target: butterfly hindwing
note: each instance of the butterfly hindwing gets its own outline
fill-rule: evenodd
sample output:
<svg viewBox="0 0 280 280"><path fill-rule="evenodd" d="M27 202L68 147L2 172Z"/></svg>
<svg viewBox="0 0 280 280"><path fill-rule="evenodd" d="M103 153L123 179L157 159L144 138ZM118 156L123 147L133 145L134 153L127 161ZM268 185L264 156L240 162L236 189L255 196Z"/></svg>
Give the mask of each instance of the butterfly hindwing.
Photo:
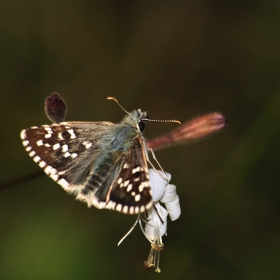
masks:
<svg viewBox="0 0 280 280"><path fill-rule="evenodd" d="M102 186L95 194L95 198L104 201L106 198L106 204L105 208L116 210L120 212L132 214L143 212L151 207L152 203L152 197L149 178L146 156L143 140L139 137L134 140L134 142L129 151L124 157L120 159L120 162L108 177ZM109 189L105 191L107 197L104 197L104 189Z"/></svg>

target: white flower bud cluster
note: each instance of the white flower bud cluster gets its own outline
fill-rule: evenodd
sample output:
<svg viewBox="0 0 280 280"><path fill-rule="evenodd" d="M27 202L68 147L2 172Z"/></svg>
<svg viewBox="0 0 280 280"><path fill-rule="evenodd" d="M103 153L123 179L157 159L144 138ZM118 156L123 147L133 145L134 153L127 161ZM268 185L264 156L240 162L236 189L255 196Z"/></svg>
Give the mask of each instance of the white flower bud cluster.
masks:
<svg viewBox="0 0 280 280"><path fill-rule="evenodd" d="M166 234L167 228L167 219L168 213L172 222L180 217L181 211L179 202L179 198L176 192L176 186L169 184L171 178L171 174L160 171L156 171L153 169L149 169L149 173L151 186L154 205L148 212L147 222L145 228L145 233L149 239L153 241L157 240L161 240L161 237ZM166 209L159 203L160 202L165 203Z"/></svg>

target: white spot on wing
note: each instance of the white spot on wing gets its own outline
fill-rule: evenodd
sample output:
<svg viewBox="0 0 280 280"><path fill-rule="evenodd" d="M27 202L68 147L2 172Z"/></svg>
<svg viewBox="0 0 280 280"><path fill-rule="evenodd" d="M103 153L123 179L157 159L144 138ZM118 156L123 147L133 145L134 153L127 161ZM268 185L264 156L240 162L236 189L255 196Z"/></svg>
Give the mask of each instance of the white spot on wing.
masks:
<svg viewBox="0 0 280 280"><path fill-rule="evenodd" d="M140 171L140 167L139 166L137 167L132 170L132 172L133 174Z"/></svg>
<svg viewBox="0 0 280 280"><path fill-rule="evenodd" d="M95 196L94 196L91 202L91 205L94 205L96 208L101 209L106 207L107 209L108 207L107 208L106 203L98 200ZM89 203L88 204L89 206Z"/></svg>
<svg viewBox="0 0 280 280"><path fill-rule="evenodd" d="M62 140L64 140L63 135L62 137L62 132L59 132L58 134L58 138Z"/></svg>
<svg viewBox="0 0 280 280"><path fill-rule="evenodd" d="M23 143L23 146L27 146L29 143L29 141L27 140L25 140L21 143Z"/></svg>
<svg viewBox="0 0 280 280"><path fill-rule="evenodd" d="M128 180L124 182L124 187L128 186L129 182L129 180Z"/></svg>
<svg viewBox="0 0 280 280"><path fill-rule="evenodd" d="M59 177L57 174L50 174L50 177L55 181L57 181Z"/></svg>
<svg viewBox="0 0 280 280"><path fill-rule="evenodd" d="M42 140L39 140L36 142L37 146L40 146L44 145Z"/></svg>
<svg viewBox="0 0 280 280"><path fill-rule="evenodd" d="M144 188L144 184L142 182L139 186L139 192L141 193L142 192Z"/></svg>
<svg viewBox="0 0 280 280"><path fill-rule="evenodd" d="M51 173L52 167L51 166L47 166L44 170L46 174L50 175Z"/></svg>
<svg viewBox="0 0 280 280"><path fill-rule="evenodd" d="M66 144L65 143L62 147L62 152L65 153L68 151L68 145Z"/></svg>
<svg viewBox="0 0 280 280"><path fill-rule="evenodd" d="M137 205L134 210L135 210L135 214L138 214L140 209L139 208Z"/></svg>
<svg viewBox="0 0 280 280"><path fill-rule="evenodd" d="M49 172L48 175L53 174L57 174L57 170L51 167L51 166L47 166L44 171L46 172L46 169L49 167L48 172Z"/></svg>
<svg viewBox="0 0 280 280"><path fill-rule="evenodd" d="M139 201L141 197L141 196L142 195L138 194L134 197L135 201Z"/></svg>
<svg viewBox="0 0 280 280"><path fill-rule="evenodd" d="M84 145L86 149L90 148L92 145L93 144L88 141L85 141L81 144Z"/></svg>
<svg viewBox="0 0 280 280"><path fill-rule="evenodd" d="M120 204L119 203L116 207L116 211L117 211L121 212L122 208L122 205Z"/></svg>
<svg viewBox="0 0 280 280"><path fill-rule="evenodd" d="M69 138L74 139L76 138L76 136L73 129L68 129L67 132L72 136Z"/></svg>
<svg viewBox="0 0 280 280"><path fill-rule="evenodd" d="M62 189L68 190L69 186L69 184L66 180L62 178L63 179L61 179L56 182L64 188Z"/></svg>
<svg viewBox="0 0 280 280"><path fill-rule="evenodd" d="M49 134L52 134L53 133L52 128L51 128L48 126L44 126L45 131Z"/></svg>
<svg viewBox="0 0 280 280"><path fill-rule="evenodd" d="M128 212L128 206L124 206L122 211L124 211L122 212L127 214Z"/></svg>
<svg viewBox="0 0 280 280"><path fill-rule="evenodd" d="M44 161L40 161L42 162L39 162L39 166L42 168L43 168L47 165L46 164Z"/></svg>
<svg viewBox="0 0 280 280"><path fill-rule="evenodd" d="M26 132L25 134L26 130L22 130L20 134L21 139L24 140L26 137Z"/></svg>
<svg viewBox="0 0 280 280"><path fill-rule="evenodd" d="M67 151L64 155L65 158L69 157L71 154L68 152Z"/></svg>
<svg viewBox="0 0 280 280"><path fill-rule="evenodd" d="M49 138L53 135L51 134L45 134L44 138L45 136L45 138Z"/></svg>
<svg viewBox="0 0 280 280"><path fill-rule="evenodd" d="M57 143L53 145L53 150L56 150L60 148L60 144L58 143Z"/></svg>
<svg viewBox="0 0 280 280"><path fill-rule="evenodd" d="M110 201L109 201L106 206L107 209L115 209L116 202Z"/></svg>
<svg viewBox="0 0 280 280"><path fill-rule="evenodd" d="M71 156L73 159L77 157L79 155L76 153L72 153Z"/></svg>
<svg viewBox="0 0 280 280"><path fill-rule="evenodd" d="M29 154L30 157L33 157L35 154L34 150L33 152L32 150Z"/></svg>
<svg viewBox="0 0 280 280"><path fill-rule="evenodd" d="M117 183L120 184L121 184L122 180L122 178L119 178Z"/></svg>
<svg viewBox="0 0 280 280"><path fill-rule="evenodd" d="M132 184L129 184L127 188L127 192L130 192L132 188Z"/></svg>
<svg viewBox="0 0 280 280"><path fill-rule="evenodd" d="M33 160L37 163L41 160L39 156L35 156Z"/></svg>

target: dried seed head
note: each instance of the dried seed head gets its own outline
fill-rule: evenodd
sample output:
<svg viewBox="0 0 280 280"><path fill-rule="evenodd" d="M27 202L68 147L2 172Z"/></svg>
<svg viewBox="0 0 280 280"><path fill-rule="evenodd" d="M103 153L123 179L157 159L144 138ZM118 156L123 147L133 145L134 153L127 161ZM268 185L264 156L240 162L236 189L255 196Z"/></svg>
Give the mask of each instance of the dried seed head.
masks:
<svg viewBox="0 0 280 280"><path fill-rule="evenodd" d="M210 113L196 118L182 125L178 128L166 134L154 139L147 141L147 147L156 150L169 146L175 145L179 145L191 142L202 139L208 136L210 136L224 128L227 123L226 118L222 114L214 112L216 113Z"/></svg>
<svg viewBox="0 0 280 280"><path fill-rule="evenodd" d="M62 97L57 93L55 92L45 99L45 112L48 118L54 123L59 123L65 120L67 111L67 107L66 103Z"/></svg>

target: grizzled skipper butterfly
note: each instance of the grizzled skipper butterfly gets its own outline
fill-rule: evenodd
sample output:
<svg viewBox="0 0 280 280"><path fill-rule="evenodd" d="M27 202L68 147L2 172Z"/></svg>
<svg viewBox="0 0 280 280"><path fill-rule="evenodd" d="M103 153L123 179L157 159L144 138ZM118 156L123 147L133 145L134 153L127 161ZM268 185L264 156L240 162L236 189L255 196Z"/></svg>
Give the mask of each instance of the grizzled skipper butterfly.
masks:
<svg viewBox="0 0 280 280"><path fill-rule="evenodd" d="M148 154L143 134L149 121L155 121L148 118L147 113L139 109L128 113L113 96L106 99L114 100L127 114L120 123L116 124L109 122L60 122L49 125L35 126L21 131L21 137L23 145L31 158L43 169L45 173L61 186L66 191L75 195L78 200L85 202L90 206L114 210L128 214L142 213L153 205L148 170ZM168 122L182 123L177 120L169 120Z"/></svg>

